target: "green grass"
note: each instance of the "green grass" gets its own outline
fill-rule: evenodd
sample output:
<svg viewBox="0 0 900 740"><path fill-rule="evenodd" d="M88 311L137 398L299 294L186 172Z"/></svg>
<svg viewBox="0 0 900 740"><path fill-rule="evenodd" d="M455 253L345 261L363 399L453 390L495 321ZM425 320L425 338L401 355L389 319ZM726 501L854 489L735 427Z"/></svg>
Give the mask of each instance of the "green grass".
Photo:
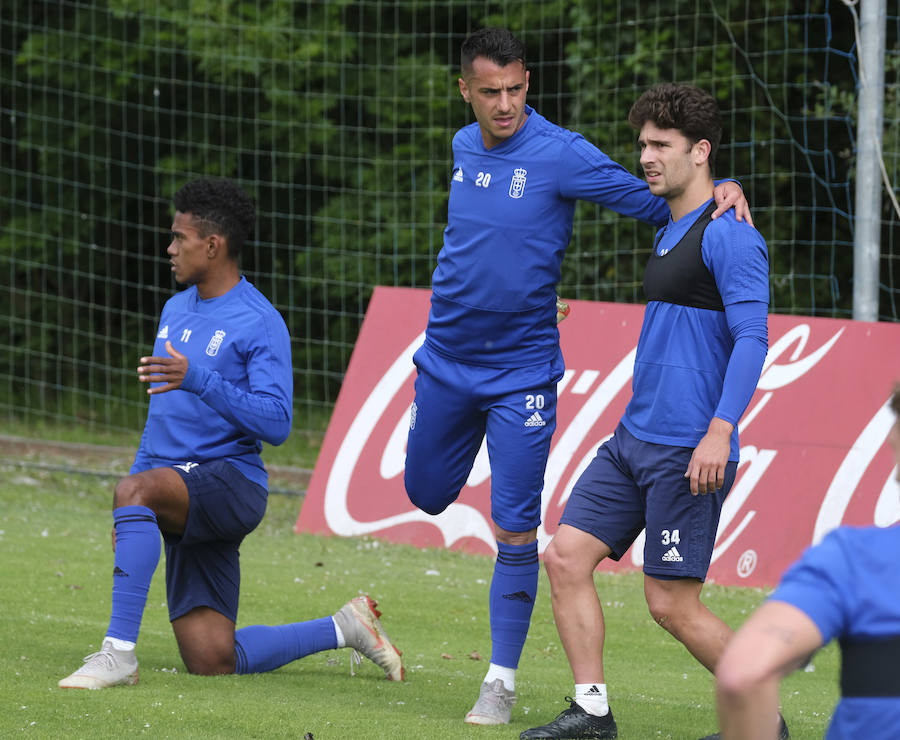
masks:
<svg viewBox="0 0 900 740"><path fill-rule="evenodd" d="M461 721L475 698L490 655L487 604L491 559L454 552L389 545L373 539L341 539L292 534L300 500L273 494L266 518L242 547L243 586L239 626L302 620L330 614L358 591L370 592L384 610L383 624L404 653L408 681L391 684L372 663L364 663L351 678L348 650L314 654L270 674L208 678L186 674L167 621L162 566L153 581L138 648L142 676L139 685L94 692L56 689L56 681L79 666L81 657L97 648L107 626L110 604L110 506L112 482L92 477L5 467L0 485L0 552L4 572L0 585L0 736L107 738L137 735L159 738L301 738L310 731L316 740L345 739L515 738L525 728L545 722L565 707L563 697L572 692L572 679L553 624L544 572L533 622L518 676L518 696L511 726L471 728ZM644 604L639 574L596 576L607 617L607 681L622 740L656 738L697 738L716 729L711 677L678 644L651 621ZM821 738L837 696L838 652L829 646L816 657L813 671L796 673L783 684L784 711L795 739ZM759 590L707 586L708 604L734 626L765 596Z"/></svg>
<svg viewBox="0 0 900 740"><path fill-rule="evenodd" d="M283 444L275 447L264 443L263 459L267 465L274 465L289 466L313 469L324 437L324 432L313 430L302 430L294 429L288 438Z"/></svg>
<svg viewBox="0 0 900 740"><path fill-rule="evenodd" d="M86 444L101 446L122 446L136 449L139 443L143 427L137 427L130 432L100 424L94 425L65 423L56 421L36 421L30 417L27 421L17 417L3 417L3 433L12 437L41 441Z"/></svg>
<svg viewBox="0 0 900 740"><path fill-rule="evenodd" d="M73 389L59 390L35 397L28 397L0 389L0 422L4 435L45 441L87 443L96 445L136 447L140 440L147 414L147 400L135 377L134 388L139 394L130 400L115 400L109 397L92 397ZM312 467L332 414L332 404L294 397L291 437L283 444L275 448L267 445L267 460L272 463L302 467Z"/></svg>
<svg viewBox="0 0 900 740"><path fill-rule="evenodd" d="M58 442L84 444L100 447L124 447L129 449L129 464L140 441L143 425L129 432L101 425L67 424L56 422L42 422L31 419L25 420L14 417L5 417L3 421L3 434L12 437L51 444ZM307 411L295 417L292 432L284 444L274 447L265 443L263 455L267 464L313 469L326 430L330 412L326 410Z"/></svg>

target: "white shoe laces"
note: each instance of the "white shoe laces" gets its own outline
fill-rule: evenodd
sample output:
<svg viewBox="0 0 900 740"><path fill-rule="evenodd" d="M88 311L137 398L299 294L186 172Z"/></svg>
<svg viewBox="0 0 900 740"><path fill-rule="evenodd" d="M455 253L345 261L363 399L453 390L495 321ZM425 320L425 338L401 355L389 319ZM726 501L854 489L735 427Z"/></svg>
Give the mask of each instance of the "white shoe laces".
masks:
<svg viewBox="0 0 900 740"><path fill-rule="evenodd" d="M351 648L350 659L350 675L355 677L355 668L357 668L361 665L362 661L362 657L358 651L354 648Z"/></svg>
<svg viewBox="0 0 900 740"><path fill-rule="evenodd" d="M88 655L83 660L85 664L84 668L99 668L107 670L111 670L115 669L117 665L117 661L114 655L108 651L101 650Z"/></svg>

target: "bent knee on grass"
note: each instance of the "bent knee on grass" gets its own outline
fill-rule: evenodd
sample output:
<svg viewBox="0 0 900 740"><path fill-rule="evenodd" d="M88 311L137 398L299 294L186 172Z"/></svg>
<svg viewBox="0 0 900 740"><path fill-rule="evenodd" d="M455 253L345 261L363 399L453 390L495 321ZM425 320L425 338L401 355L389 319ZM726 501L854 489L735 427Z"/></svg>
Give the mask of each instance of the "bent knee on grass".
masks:
<svg viewBox="0 0 900 740"><path fill-rule="evenodd" d="M211 676L215 675L234 674L236 665L236 658L233 645L230 650L224 649L213 651L203 649L191 648L186 649L180 646L180 653L188 673L195 675Z"/></svg>

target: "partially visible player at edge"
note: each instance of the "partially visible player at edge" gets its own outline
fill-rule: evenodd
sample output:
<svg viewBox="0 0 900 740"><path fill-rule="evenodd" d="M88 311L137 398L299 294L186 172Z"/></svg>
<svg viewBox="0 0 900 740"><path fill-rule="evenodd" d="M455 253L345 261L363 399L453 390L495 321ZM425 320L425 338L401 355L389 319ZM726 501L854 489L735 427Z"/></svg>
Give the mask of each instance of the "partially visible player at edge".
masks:
<svg viewBox="0 0 900 740"><path fill-rule="evenodd" d="M167 301L161 315L153 355L140 358L138 381L149 384L150 404L145 428L130 474L116 484L113 501L114 559L111 620L100 650L87 656L82 667L59 682L59 687L96 689L138 682L138 664L135 649L150 583L160 557L160 532L165 542L167 599L171 623L184 664L190 673L206 675L267 672L311 653L342 647L355 648L380 666L389 679L403 679L402 660L380 624L374 602L366 595L353 598L332 616L279 626L247 626L235 632L239 595L239 545L260 522L266 509L268 477L260 456L262 440L277 446L287 438L291 427L293 383L289 332L279 312L240 272L238 260L243 243L254 233L255 205L238 186L227 180L201 179L187 183L175 194L171 242L167 250L176 282L190 286Z"/></svg>
<svg viewBox="0 0 900 740"><path fill-rule="evenodd" d="M796 563L789 568L768 600L753 613L730 641L716 668L717 703L723 740L774 740L775 732L764 720L777 710L780 679L805 665L816 651L832 640L839 640L841 655L840 700L832 715L826 735L827 740L887 740L900 736L900 567L900 524L884 528L842 526L829 533L818 545L808 548ZM896 464L900 469L900 386L896 386L889 403L896 417L888 438Z"/></svg>
<svg viewBox="0 0 900 740"><path fill-rule="evenodd" d="M700 598L714 546L721 508L735 477L740 451L737 425L754 392L767 352L768 252L761 234L727 214L713 222L713 167L722 132L718 106L712 95L692 85L663 84L645 91L632 106L627 119L638 132L640 162L651 191L667 199L672 218L658 233L644 272L643 287L647 302L635 355L631 397L621 421L576 482L544 559L550 583L554 617L576 684L568 707L549 723L520 733L521 740L572 738L616 738L618 730L609 705L603 657L606 624L592 573L604 558L620 559L643 530L646 534L643 551L644 593L651 616L712 672L732 631ZM776 710L766 718L773 732L780 726L785 739L788 731Z"/></svg>
<svg viewBox="0 0 900 740"><path fill-rule="evenodd" d="M474 33L462 43L460 91L477 119L454 135L447 227L433 276L431 306L425 341L414 357L417 373L406 460L405 485L411 502L430 514L439 515L459 496L485 435L491 462L491 510L498 553L490 589L491 661L476 703L464 720L471 724L506 724L515 700L515 673L526 637L536 595L539 566L536 533L540 521L543 478L556 418L556 384L565 370L559 343L555 294L561 263L570 239L576 200L588 200L649 223L663 224L670 214L665 201L650 194L647 186L576 133L555 126L526 104L529 77L523 44L507 30L486 28ZM737 202L739 218L750 219L739 185L728 182L717 190L721 214Z"/></svg>

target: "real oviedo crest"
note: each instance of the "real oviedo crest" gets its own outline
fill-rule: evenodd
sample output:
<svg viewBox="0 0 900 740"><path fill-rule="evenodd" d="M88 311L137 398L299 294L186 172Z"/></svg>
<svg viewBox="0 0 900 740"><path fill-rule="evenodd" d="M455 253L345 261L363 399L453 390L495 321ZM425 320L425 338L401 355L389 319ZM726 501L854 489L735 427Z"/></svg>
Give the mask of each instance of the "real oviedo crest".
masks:
<svg viewBox="0 0 900 740"><path fill-rule="evenodd" d="M210 340L205 350L207 355L214 356L218 353L218 351L226 334L225 330L216 330L213 336Z"/></svg>
<svg viewBox="0 0 900 740"><path fill-rule="evenodd" d="M509 192L509 196L515 199L519 199L523 197L526 181L527 170L520 168L515 168L511 182Z"/></svg>

